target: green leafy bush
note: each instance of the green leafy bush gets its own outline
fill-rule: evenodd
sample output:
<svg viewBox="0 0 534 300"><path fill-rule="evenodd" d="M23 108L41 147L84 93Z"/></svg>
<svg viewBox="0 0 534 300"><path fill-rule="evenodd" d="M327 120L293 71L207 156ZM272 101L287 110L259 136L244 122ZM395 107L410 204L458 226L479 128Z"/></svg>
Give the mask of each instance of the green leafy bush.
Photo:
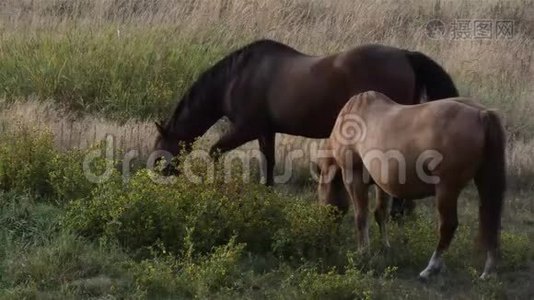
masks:
<svg viewBox="0 0 534 300"><path fill-rule="evenodd" d="M114 181L106 182L94 190L91 197L72 202L69 206L65 220L68 227L86 236L93 238L104 237L118 240L124 246L136 251L143 251L160 242L169 251L180 254L183 250L186 233L189 232L196 250L200 253L210 252L212 248L226 244L233 235L238 243L245 243L247 250L257 253L276 252L281 255L298 255L319 257L328 253L327 249L335 243L336 235L335 215L331 209L317 205L311 205L301 200L296 200L273 191L259 184L244 184L235 179L222 185L218 182L199 184L193 184L180 176L174 184L158 184L152 180L153 172L146 170L141 170L133 176L127 184Z"/></svg>
<svg viewBox="0 0 534 300"><path fill-rule="evenodd" d="M317 203L311 204L295 198L284 206L285 223L276 233L275 242L272 247L275 253L284 257L294 258L299 260L304 258L309 259L326 258L332 255L338 255L338 251L340 247L345 240L340 234L339 225L336 221L338 216L333 207L327 206L322 206Z"/></svg>
<svg viewBox="0 0 534 300"><path fill-rule="evenodd" d="M0 144L0 188L4 190L10 190L20 192L24 192L28 191L40 195L47 195L52 193L53 189L49 182L50 162L58 153L54 150L53 137L49 132L35 128L23 127L18 131L8 130L1 135Z"/></svg>
<svg viewBox="0 0 534 300"><path fill-rule="evenodd" d="M11 129L0 134L0 189L21 193L29 192L41 198L45 198L57 203L64 203L77 198L90 196L91 190L97 186L87 178L83 168L85 155L91 151L99 150L103 145L98 145L86 150L76 150L61 152L55 149L53 137L49 131L25 126L21 126L18 130ZM99 174L104 173L107 160L102 156L94 159L89 166L94 173ZM114 165L115 162L111 162L112 172L111 177L116 179L119 177Z"/></svg>
<svg viewBox="0 0 534 300"><path fill-rule="evenodd" d="M178 260L174 256L166 255L159 256L152 259L144 260L131 266L136 283L137 288L152 296L167 296L193 298L207 298L222 291L233 289L241 274L241 269L239 263L243 254L244 244L236 244L234 239L230 239L228 244L217 247L210 254L194 257L192 252L186 253L182 259Z"/></svg>
<svg viewBox="0 0 534 300"><path fill-rule="evenodd" d="M97 187L98 183L89 180L83 166L86 155L93 151L101 151L104 145L98 144L86 150L73 150L62 153L57 152L49 163L50 164L48 176L48 180L53 192L53 196L56 201L63 203L73 200L90 196L93 189ZM97 157L89 163L86 164L92 174L100 175L107 171L105 169L111 167L108 180L120 181L120 175L115 167L116 161L109 161L103 157Z"/></svg>

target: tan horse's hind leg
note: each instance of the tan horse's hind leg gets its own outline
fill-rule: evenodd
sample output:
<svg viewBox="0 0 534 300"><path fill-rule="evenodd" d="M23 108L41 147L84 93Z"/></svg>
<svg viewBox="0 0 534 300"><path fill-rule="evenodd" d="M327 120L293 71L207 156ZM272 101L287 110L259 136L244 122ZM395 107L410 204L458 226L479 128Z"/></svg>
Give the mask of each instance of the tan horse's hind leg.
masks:
<svg viewBox="0 0 534 300"><path fill-rule="evenodd" d="M369 251L369 232L368 217L369 213L368 204L368 186L364 183L362 173L356 170L348 170L344 169L342 172L343 179L345 187L352 201L354 206L355 220L358 233L358 240L359 244L358 246L360 250Z"/></svg>
<svg viewBox="0 0 534 300"><path fill-rule="evenodd" d="M475 183L478 189L480 199L479 214L480 230L479 237L481 245L487 254L484 270L480 278L485 279L495 274L496 264L498 254L500 222L502 207L502 202L503 192L496 190L495 184L488 183L484 178L487 174L482 173L475 178Z"/></svg>
<svg viewBox="0 0 534 300"><path fill-rule="evenodd" d="M440 272L443 266L442 256L449 246L458 225L457 204L458 197L461 189L454 187L448 187L442 184L441 184L436 187L436 194L438 210L440 219L439 222L439 241L437 247L430 260L427 267L419 274L420 279L426 280L431 276Z"/></svg>
<svg viewBox="0 0 534 300"><path fill-rule="evenodd" d="M389 201L391 197L387 194L380 188L377 186L375 186L376 190L376 199L377 201L375 211L374 210L375 219L379 227L382 243L384 247L389 248L390 246L389 240L388 238L386 225L387 223L387 219L389 212Z"/></svg>

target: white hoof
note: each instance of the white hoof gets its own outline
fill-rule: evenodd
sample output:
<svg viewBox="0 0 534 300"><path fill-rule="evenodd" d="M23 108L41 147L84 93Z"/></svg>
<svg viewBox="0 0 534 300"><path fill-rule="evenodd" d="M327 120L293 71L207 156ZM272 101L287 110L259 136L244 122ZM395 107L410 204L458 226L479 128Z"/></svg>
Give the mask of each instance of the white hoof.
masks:
<svg viewBox="0 0 534 300"><path fill-rule="evenodd" d="M426 281L432 276L437 274L441 271L444 266L443 262L440 255L436 253L434 253L431 258L428 264L428 265L419 275L420 280L425 281Z"/></svg>
<svg viewBox="0 0 534 300"><path fill-rule="evenodd" d="M422 282L426 282L430 279L430 275L426 270L424 271L422 271L419 275L418 279Z"/></svg>
<svg viewBox="0 0 534 300"><path fill-rule="evenodd" d="M485 272L481 274L480 279L483 280L488 280L492 278L496 278L496 273L492 272Z"/></svg>
<svg viewBox="0 0 534 300"><path fill-rule="evenodd" d="M441 270L441 267L435 267L431 268L427 267L426 269L422 271L419 275L419 279L422 281L426 282L427 281L433 276L439 274Z"/></svg>
<svg viewBox="0 0 534 300"><path fill-rule="evenodd" d="M360 246L359 248L358 246L357 252L361 255L370 255L371 251L370 246Z"/></svg>

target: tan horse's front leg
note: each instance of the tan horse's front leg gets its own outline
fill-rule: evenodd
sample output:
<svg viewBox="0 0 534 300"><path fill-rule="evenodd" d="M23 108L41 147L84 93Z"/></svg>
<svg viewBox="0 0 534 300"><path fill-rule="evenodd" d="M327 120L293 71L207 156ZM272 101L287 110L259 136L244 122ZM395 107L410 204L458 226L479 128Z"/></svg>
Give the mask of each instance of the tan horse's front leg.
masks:
<svg viewBox="0 0 534 300"><path fill-rule="evenodd" d="M369 232L368 217L369 213L368 204L368 185L364 184L362 173L359 169L350 169L348 170L343 170L343 179L345 187L353 203L354 207L355 219L358 235L359 249L365 251L369 251Z"/></svg>
<svg viewBox="0 0 534 300"><path fill-rule="evenodd" d="M374 213L376 221L379 227L380 235L382 243L385 248L390 248L390 245L388 237L386 225L387 223L387 218L389 214L389 204L391 197L387 194L379 187L375 185L376 193L376 207Z"/></svg>
<svg viewBox="0 0 534 300"><path fill-rule="evenodd" d="M436 189L436 194L438 210L440 219L439 226L439 241L437 247L432 256L426 268L419 275L420 279L427 281L431 276L440 272L443 266L442 255L448 248L458 225L457 206L457 200L461 189L439 185Z"/></svg>

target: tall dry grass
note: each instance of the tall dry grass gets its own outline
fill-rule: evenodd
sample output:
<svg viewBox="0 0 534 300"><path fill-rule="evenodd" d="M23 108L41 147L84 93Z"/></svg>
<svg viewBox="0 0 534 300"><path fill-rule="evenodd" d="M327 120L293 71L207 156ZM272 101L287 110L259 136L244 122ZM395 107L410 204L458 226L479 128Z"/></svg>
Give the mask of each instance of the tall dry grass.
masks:
<svg viewBox="0 0 534 300"><path fill-rule="evenodd" d="M18 59L4 70L17 74L20 65L25 70L33 66L41 71L29 70L17 77L18 82L27 80L22 87L15 83L4 88L7 93L22 96L35 92L44 97L72 98L81 103L77 108L90 109L91 97L101 97L103 103L97 108L105 110L130 89L138 94L126 94L132 98L138 97L140 102L151 102L149 95L138 96L145 91L151 91L156 105L168 105L187 88L196 75L224 54L254 39L265 37L279 40L308 53L318 55L336 52L365 43L380 43L424 51L441 63L452 75L463 94L473 96L501 109L513 118L511 129L515 134L522 130L533 111L531 81L534 77L532 58L534 30L534 4L528 0L434 1L360 1L342 0L338 1L270 0L266 1L228 0L211 1L191 0L174 1L166 0L105 0L91 1L45 0L41 1L21 0L5 0L0 6L3 49L2 60ZM439 19L450 26L455 19L467 19L514 20L515 33L512 39L466 40L453 40L448 37L438 40L429 39L424 26L432 19ZM93 79L90 74L108 79L113 85L95 80L93 85L101 85L101 91L82 84ZM124 100L121 107L109 109L110 113L132 110L126 105L144 105ZM131 116L150 115L150 108L131 112ZM166 56L186 55L179 59L150 57L150 53ZM25 64L25 54L40 58ZM98 66L114 70L111 74L102 73ZM10 53L8 44L16 45L16 53ZM157 115L164 115L165 110L153 108ZM72 46L52 46L55 42ZM56 81L44 80L48 77L58 77ZM157 63L170 65L170 71ZM193 61L192 67L181 60ZM75 64L79 71L68 69ZM101 47L102 52L88 50ZM177 54L166 47L178 49ZM54 85L56 91L45 87ZM184 44L194 45L191 50ZM134 79L123 75L130 73ZM84 67L93 64L92 68Z"/></svg>

